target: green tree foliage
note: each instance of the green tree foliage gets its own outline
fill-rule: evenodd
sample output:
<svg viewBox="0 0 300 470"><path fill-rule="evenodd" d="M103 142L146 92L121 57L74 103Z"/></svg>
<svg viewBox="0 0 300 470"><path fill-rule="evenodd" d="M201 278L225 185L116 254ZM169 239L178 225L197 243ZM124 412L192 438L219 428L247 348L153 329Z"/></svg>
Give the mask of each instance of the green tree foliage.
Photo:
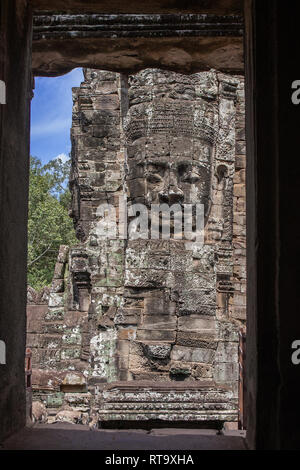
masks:
<svg viewBox="0 0 300 470"><path fill-rule="evenodd" d="M30 169L29 206L28 221L28 284L38 290L45 286L49 286L52 280L54 269L59 247L62 244L71 245L76 243L75 233L72 221L68 214L71 197L67 185L67 181L70 169L70 161L64 162L60 159L53 159L47 165L42 165L41 161L37 158L31 156Z"/></svg>

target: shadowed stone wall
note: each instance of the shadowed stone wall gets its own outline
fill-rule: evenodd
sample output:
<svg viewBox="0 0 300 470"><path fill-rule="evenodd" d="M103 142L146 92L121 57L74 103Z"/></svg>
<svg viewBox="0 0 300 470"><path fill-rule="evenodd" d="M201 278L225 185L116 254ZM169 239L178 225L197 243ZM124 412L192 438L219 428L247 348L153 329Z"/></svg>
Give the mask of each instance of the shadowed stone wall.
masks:
<svg viewBox="0 0 300 470"><path fill-rule="evenodd" d="M0 80L5 83L6 94L5 103L0 102L0 261L1 294L0 299L0 341L5 342L5 361L1 360L0 369L0 440L25 425L25 412L26 404L24 367L26 324L26 313L27 211L29 164L29 147L31 83L31 29L32 19L28 0L2 0L0 4Z"/></svg>
<svg viewBox="0 0 300 470"><path fill-rule="evenodd" d="M46 401L50 421L60 408L77 410L77 419L84 422L93 416L101 420L158 419L177 420L236 421L238 417L238 332L245 322L245 163L243 78L239 76L229 76L213 71L199 73L188 76L155 69L148 69L130 76L87 69L84 82L74 90L72 137L72 171L70 183L73 197L72 210L79 246L69 248L62 247L58 257L48 307L34 352L34 385L36 398ZM144 239L120 238L104 239L99 234L99 224L104 221L100 205L107 204L111 214L115 211L117 218L117 232L124 233L124 214L120 213L119 205L125 194L129 204L142 204L151 212L151 204L204 204L204 246L176 237L176 226L170 239ZM129 229L139 222L139 213L129 213Z"/></svg>

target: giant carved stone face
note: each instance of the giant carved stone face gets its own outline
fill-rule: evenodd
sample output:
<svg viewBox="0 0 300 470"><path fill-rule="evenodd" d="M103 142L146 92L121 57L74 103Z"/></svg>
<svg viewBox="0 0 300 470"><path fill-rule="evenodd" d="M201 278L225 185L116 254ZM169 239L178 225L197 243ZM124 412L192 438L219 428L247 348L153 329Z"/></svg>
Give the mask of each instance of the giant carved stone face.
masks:
<svg viewBox="0 0 300 470"><path fill-rule="evenodd" d="M154 140L148 139L141 139L133 144L136 151L136 158L134 155L128 159L128 165L129 171L128 180L129 194L133 203L138 202L143 202L148 208L152 204L159 204L166 203L170 206L177 203L182 204L204 204L205 211L206 215L209 209L211 185L211 173L212 147L211 143L195 138L187 139L184 137L176 137L173 142L164 142L164 154L160 156L157 152L151 155L147 153L152 146ZM145 147L145 152L140 147ZM166 147L170 148L166 153Z"/></svg>
<svg viewBox="0 0 300 470"><path fill-rule="evenodd" d="M209 211L211 195L211 181L213 161L213 141L214 137L213 122L215 115L214 110L205 103L183 102L175 103L170 100L164 102L138 105L132 107L128 114L126 127L128 166L127 182L131 203L142 203L146 205L166 203L170 205L177 203L182 204L204 204L206 216Z"/></svg>

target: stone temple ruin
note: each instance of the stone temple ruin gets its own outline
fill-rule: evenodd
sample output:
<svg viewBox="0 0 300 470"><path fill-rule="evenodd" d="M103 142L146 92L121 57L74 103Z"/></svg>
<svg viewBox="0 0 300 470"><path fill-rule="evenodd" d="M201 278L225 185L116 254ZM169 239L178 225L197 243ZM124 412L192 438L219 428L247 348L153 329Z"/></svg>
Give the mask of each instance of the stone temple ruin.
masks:
<svg viewBox="0 0 300 470"><path fill-rule="evenodd" d="M223 74L213 70L188 76L151 68L129 76L111 72L87 69L82 86L73 89L72 164L70 183L72 194L72 214L79 244L71 247L61 246L50 292L37 295L31 292L28 307L27 345L33 352L33 399L43 402L47 408L49 421L72 419L78 422L118 423L131 421L208 422L236 422L238 418L239 369L238 356L239 332L246 320L245 184L244 89L243 77ZM125 195L129 206L140 203L151 211L151 204L204 204L204 244L200 246L172 234L169 238L129 238L124 232L124 216L118 208ZM106 204L116 216L118 236L107 238L99 236L99 222L104 218L99 208ZM138 220L138 214L129 213L130 227Z"/></svg>

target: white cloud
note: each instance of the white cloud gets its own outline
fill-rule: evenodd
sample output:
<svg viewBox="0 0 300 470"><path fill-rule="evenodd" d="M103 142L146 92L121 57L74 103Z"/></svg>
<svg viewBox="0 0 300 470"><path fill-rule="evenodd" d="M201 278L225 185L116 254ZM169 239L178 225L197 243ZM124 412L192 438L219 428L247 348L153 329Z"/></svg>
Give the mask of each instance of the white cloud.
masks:
<svg viewBox="0 0 300 470"><path fill-rule="evenodd" d="M69 156L64 153L62 153L58 155L53 159L59 159L64 163L69 160Z"/></svg>

